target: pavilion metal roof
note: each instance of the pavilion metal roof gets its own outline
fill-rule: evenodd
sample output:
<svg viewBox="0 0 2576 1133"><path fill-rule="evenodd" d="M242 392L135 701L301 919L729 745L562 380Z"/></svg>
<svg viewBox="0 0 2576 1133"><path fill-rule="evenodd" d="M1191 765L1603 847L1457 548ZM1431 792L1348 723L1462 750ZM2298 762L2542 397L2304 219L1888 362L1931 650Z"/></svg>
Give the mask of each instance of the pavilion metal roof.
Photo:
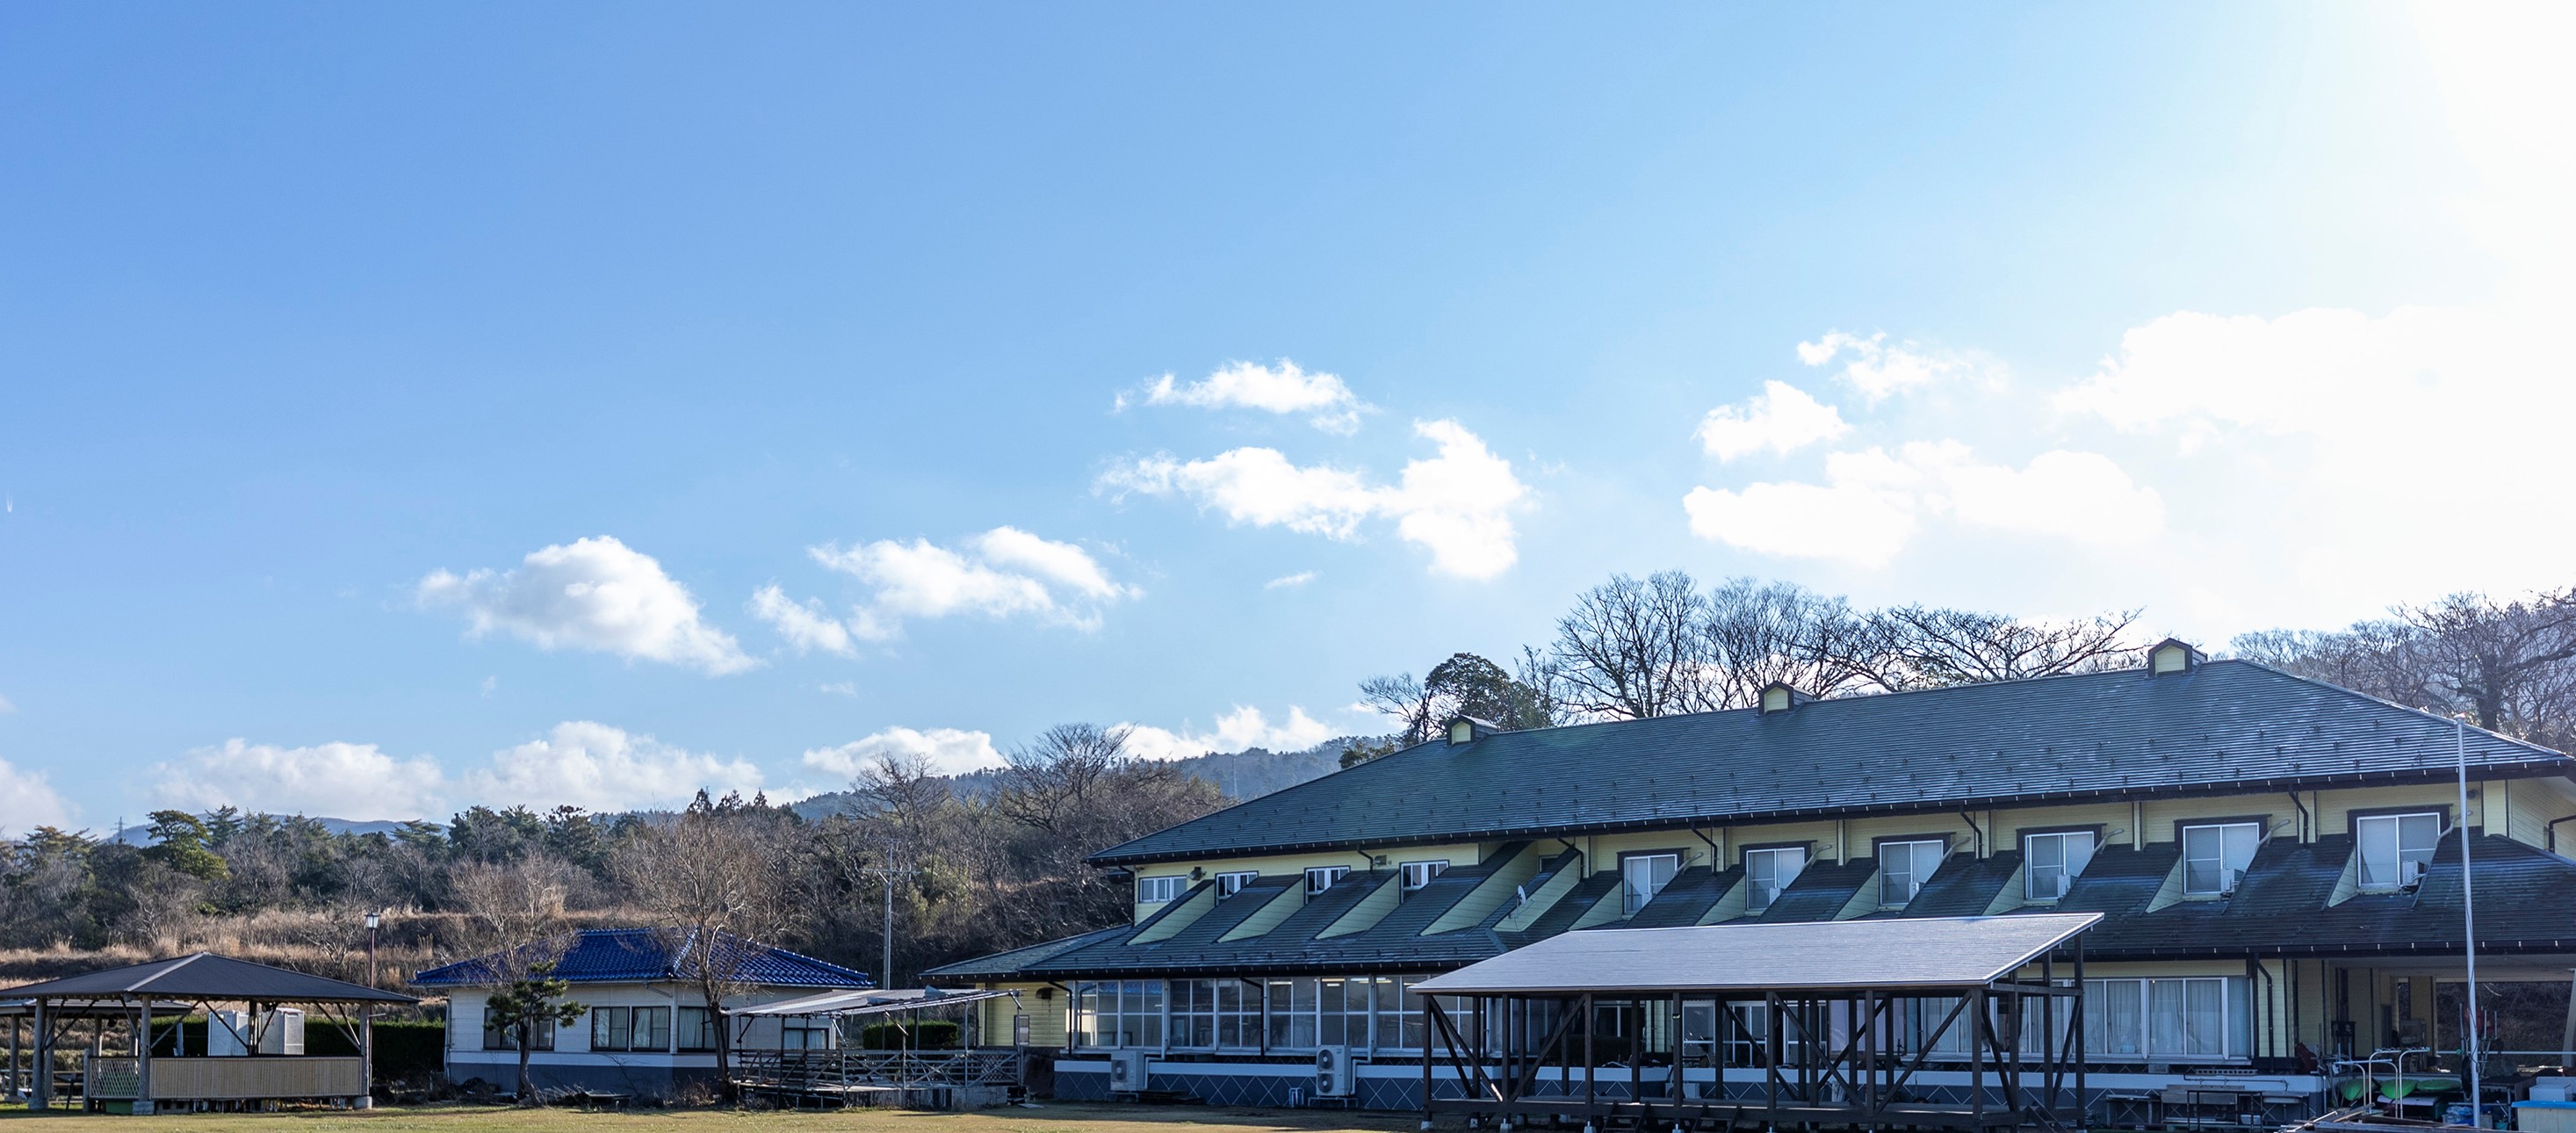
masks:
<svg viewBox="0 0 2576 1133"><path fill-rule="evenodd" d="M1586 992L1714 992L1962 988L1991 984L2103 920L2100 913L2052 913L1986 917L1916 918L1721 925L1569 932L1422 982L1415 989L1426 994L1576 994Z"/></svg>
<svg viewBox="0 0 2576 1133"><path fill-rule="evenodd" d="M826 993L732 1010L728 1014L740 1016L797 1016L820 1015L853 1016L910 1011L937 1011L1019 993L1009 990L978 991L928 988Z"/></svg>
<svg viewBox="0 0 2576 1133"><path fill-rule="evenodd" d="M0 998L15 1000L85 1000L143 998L201 1001L246 1001L300 1003L416 1003L413 996L200 951L191 955L105 969L1 990Z"/></svg>

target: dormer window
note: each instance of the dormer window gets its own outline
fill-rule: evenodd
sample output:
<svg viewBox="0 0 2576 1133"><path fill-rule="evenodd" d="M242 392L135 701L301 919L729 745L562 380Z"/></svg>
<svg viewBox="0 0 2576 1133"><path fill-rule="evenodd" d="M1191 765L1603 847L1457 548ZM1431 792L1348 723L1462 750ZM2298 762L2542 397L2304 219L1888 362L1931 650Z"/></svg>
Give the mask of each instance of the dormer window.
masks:
<svg viewBox="0 0 2576 1133"><path fill-rule="evenodd" d="M2074 880L2081 874L2094 852L2095 834L2089 830L2030 834L2024 837L2026 900L2033 902L2053 902L2067 895Z"/></svg>
<svg viewBox="0 0 2576 1133"><path fill-rule="evenodd" d="M1474 727L1471 721L1461 718L1450 723L1448 741L1451 745L1470 743L1474 738Z"/></svg>
<svg viewBox="0 0 2576 1133"><path fill-rule="evenodd" d="M1326 867L1311 867L1304 870L1305 894L1310 899L1326 892L1352 872L1349 866L1330 866Z"/></svg>
<svg viewBox="0 0 2576 1133"><path fill-rule="evenodd" d="M2255 822L2185 825L2181 836L2184 864L2184 891L2187 896L2216 896L2232 893L2248 868L2260 844L2261 824Z"/></svg>
<svg viewBox="0 0 2576 1133"><path fill-rule="evenodd" d="M1764 686L1760 691L1758 699L1759 714L1768 715L1786 712L1806 701L1808 697L1789 684L1775 681Z"/></svg>
<svg viewBox="0 0 2576 1133"><path fill-rule="evenodd" d="M1257 871L1228 871L1215 874L1216 895L1220 900L1230 897L1240 892L1259 876Z"/></svg>
<svg viewBox="0 0 2576 1133"><path fill-rule="evenodd" d="M1178 875L1139 877L1136 882L1136 900L1138 904L1161 904L1176 900L1186 888L1188 878Z"/></svg>
<svg viewBox="0 0 2576 1133"><path fill-rule="evenodd" d="M2205 658L2196 648L2178 639L2168 638L2151 647L2148 652L2149 671L2151 676L2161 676L2185 672L2199 664Z"/></svg>
<svg viewBox="0 0 2576 1133"><path fill-rule="evenodd" d="M2359 816L2352 820L2357 843L2359 885L2366 890L2389 891L2413 886L2429 868L2442 830L2443 816L2438 812Z"/></svg>

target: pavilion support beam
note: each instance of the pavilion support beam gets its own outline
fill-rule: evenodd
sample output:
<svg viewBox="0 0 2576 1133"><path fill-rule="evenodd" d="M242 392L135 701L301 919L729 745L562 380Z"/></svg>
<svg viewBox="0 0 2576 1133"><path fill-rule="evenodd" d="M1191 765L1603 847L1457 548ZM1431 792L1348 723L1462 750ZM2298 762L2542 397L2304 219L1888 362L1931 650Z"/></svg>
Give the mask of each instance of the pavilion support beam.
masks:
<svg viewBox="0 0 2576 1133"><path fill-rule="evenodd" d="M32 1003L32 1054L30 1069L34 1080L29 1105L30 1111L44 1111L51 1107L52 1100L51 1043L48 1037L47 1001L39 998Z"/></svg>

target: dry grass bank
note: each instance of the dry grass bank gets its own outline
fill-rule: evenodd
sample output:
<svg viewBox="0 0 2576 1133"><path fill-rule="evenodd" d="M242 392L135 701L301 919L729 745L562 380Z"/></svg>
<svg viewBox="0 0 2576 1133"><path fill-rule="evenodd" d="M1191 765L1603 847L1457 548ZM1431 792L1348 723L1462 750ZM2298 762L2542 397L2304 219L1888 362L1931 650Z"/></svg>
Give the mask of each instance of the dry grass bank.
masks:
<svg viewBox="0 0 2576 1133"><path fill-rule="evenodd" d="M0 1127L22 1133L58 1128L68 1133L603 1133L951 1133L1398 1133L1414 1129L1414 1117L1317 1110L1255 1110L1191 1106L1160 1107L1053 1104L1036 1109L1008 1108L958 1113L870 1110L781 1112L694 1110L584 1113L568 1109L523 1110L497 1107L390 1107L376 1110L254 1115L174 1115L138 1118L88 1114L32 1115L17 1107L0 1109Z"/></svg>

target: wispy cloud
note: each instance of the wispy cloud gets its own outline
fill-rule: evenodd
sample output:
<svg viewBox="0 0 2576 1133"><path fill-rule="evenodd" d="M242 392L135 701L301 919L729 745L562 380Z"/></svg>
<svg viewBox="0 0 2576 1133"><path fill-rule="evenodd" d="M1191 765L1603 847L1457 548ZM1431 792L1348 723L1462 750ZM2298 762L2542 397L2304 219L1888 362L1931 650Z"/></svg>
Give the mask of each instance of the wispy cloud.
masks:
<svg viewBox="0 0 2576 1133"><path fill-rule="evenodd" d="M809 555L825 568L855 577L870 587L870 595L844 618L833 617L818 600L796 601L774 584L755 592L748 608L801 652L813 649L844 655L855 653L854 640L885 641L900 636L907 622L970 615L999 620L1021 617L1087 630L1097 628L1106 607L1141 596L1141 589L1115 580L1097 558L1078 544L1049 540L1015 527L997 527L947 548L918 537L909 541L881 540L845 548L833 543L810 548Z"/></svg>
<svg viewBox="0 0 2576 1133"><path fill-rule="evenodd" d="M1264 589L1271 590L1302 587L1318 578L1317 572L1309 570L1270 579L1264 585Z"/></svg>
<svg viewBox="0 0 2576 1133"><path fill-rule="evenodd" d="M1512 512L1529 494L1508 461L1495 455L1478 437L1453 420L1416 421L1415 435L1436 445L1438 455L1409 462L1393 485L1375 484L1362 473L1324 465L1298 466L1276 449L1246 446L1203 459L1184 461L1164 455L1124 462L1101 475L1095 489L1112 495L1180 496L1222 513L1230 523L1285 529L1342 540L1358 539L1363 522L1373 518L1394 519L1399 536L1430 551L1434 572L1475 579L1492 578L1518 560Z"/></svg>
<svg viewBox="0 0 2576 1133"><path fill-rule="evenodd" d="M1113 407L1121 411L1133 404L1185 406L1206 409L1240 408L1282 415L1306 413L1310 424L1322 431L1345 434L1357 431L1361 415L1373 408L1358 399L1337 374L1304 372L1294 362L1282 359L1273 367L1247 362L1233 362L1194 382L1180 383L1169 372L1135 389L1117 394Z"/></svg>

